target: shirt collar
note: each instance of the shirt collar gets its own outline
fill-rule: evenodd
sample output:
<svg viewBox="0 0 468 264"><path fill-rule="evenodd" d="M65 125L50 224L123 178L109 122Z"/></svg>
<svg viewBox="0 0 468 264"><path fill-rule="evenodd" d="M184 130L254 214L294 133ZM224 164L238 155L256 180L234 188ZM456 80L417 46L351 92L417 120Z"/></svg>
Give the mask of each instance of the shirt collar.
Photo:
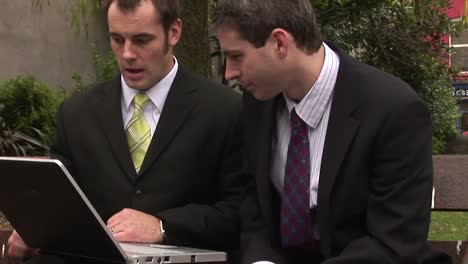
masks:
<svg viewBox="0 0 468 264"><path fill-rule="evenodd" d="M303 99L298 103L290 99L284 94L283 95L289 115L294 107L297 114L306 124L312 128L316 128L318 125L323 115L332 96L339 68L339 57L334 51L330 49L326 43L323 43L325 52L325 57L324 64L318 78L312 87Z"/></svg>
<svg viewBox="0 0 468 264"><path fill-rule="evenodd" d="M176 75L178 68L178 62L175 56L174 59L174 65L170 72L162 79L152 87L144 92L148 95L148 96L157 109L161 112L163 108L168 94ZM122 99L127 112L128 112L131 104L135 95L140 92L138 89L134 89L129 87L126 83L122 75L121 74L122 94Z"/></svg>

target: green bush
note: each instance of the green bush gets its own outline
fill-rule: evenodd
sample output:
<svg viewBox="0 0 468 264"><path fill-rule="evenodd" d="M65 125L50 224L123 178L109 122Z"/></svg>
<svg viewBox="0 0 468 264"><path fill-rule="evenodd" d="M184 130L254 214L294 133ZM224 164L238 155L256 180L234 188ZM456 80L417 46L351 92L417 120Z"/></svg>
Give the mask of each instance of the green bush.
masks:
<svg viewBox="0 0 468 264"><path fill-rule="evenodd" d="M447 64L441 63L441 55L448 54L450 49L443 40L446 35L457 36L466 25L464 20L456 22L450 21L444 11L450 6L451 2L446 0L399 1L389 0L365 0L361 1L343 0L311 0L317 10L324 35L345 51L352 54L362 61L395 75L408 83L423 99L431 112L433 127L433 154L443 153L447 142L447 138L455 133L456 102L451 95L453 89L451 77L455 69L451 69Z"/></svg>
<svg viewBox="0 0 468 264"><path fill-rule="evenodd" d="M114 55L112 51L110 50L102 52L99 52L94 43L91 45L92 49L93 63L95 67L96 82L100 82L109 80L114 78L117 74L119 72L117 63Z"/></svg>
<svg viewBox="0 0 468 264"><path fill-rule="evenodd" d="M91 83L86 82L84 79L89 79L87 78L83 78L83 76L77 72L73 72L72 77L73 82L74 86L73 90L73 94L80 93L87 90L87 89L95 84L115 78L119 72L118 65L115 58L114 53L110 50L101 52L96 48L95 44L91 44L92 54L92 59L95 70L95 80Z"/></svg>
<svg viewBox="0 0 468 264"><path fill-rule="evenodd" d="M27 75L9 80L0 86L0 104L5 105L2 113L2 117L8 128L12 130L36 139L45 145L50 145L54 136L55 126L55 117L59 104L63 101L64 95L51 89L46 85L38 81L33 76ZM43 151L32 154L35 155L42 155L47 154Z"/></svg>
<svg viewBox="0 0 468 264"><path fill-rule="evenodd" d="M72 79L74 87L73 88L73 94L77 94L86 91L88 88L85 84L83 80L83 78L79 73L75 72L73 72L72 75Z"/></svg>
<svg viewBox="0 0 468 264"><path fill-rule="evenodd" d="M39 141L31 137L25 135L20 132L12 130L7 126L2 116L4 105L0 103L0 156L20 156L35 155L35 153L43 153L48 151L48 147ZM42 138L42 134L40 131L36 131L39 138Z"/></svg>
<svg viewBox="0 0 468 264"><path fill-rule="evenodd" d="M420 74L420 88L418 92L426 103L432 115L433 131L433 154L437 155L444 153L449 137L454 136L456 129L455 131L456 110L457 108L455 100L451 94L453 90L452 81L450 77L449 70L446 65L442 64L431 58L427 58L425 62L422 63L421 68L423 69Z"/></svg>

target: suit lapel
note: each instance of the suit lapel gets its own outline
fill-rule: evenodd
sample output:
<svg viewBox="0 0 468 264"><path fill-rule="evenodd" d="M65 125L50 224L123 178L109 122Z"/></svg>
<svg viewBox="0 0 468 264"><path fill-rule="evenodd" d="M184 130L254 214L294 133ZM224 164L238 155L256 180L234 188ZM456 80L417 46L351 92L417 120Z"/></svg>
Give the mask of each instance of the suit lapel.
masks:
<svg viewBox="0 0 468 264"><path fill-rule="evenodd" d="M149 148L147 152L140 171L140 175L143 175L158 159L161 154L177 133L182 126L184 122L188 117L192 109L195 104L195 100L192 99L194 93L197 89L191 82L187 72L179 64L179 69L166 99L162 113Z"/></svg>
<svg viewBox="0 0 468 264"><path fill-rule="evenodd" d="M99 123L107 139L117 163L132 182L136 179L136 174L130 153L125 133L122 115L121 102L121 86L120 75L102 87L97 88L102 89L101 96L96 100L95 111L100 122Z"/></svg>
<svg viewBox="0 0 468 264"><path fill-rule="evenodd" d="M357 110L359 99L355 95L355 90L348 84L353 83L352 65L350 67L350 58L342 56L339 51L334 50L340 57L340 67L335 87L323 153L319 183L318 202L318 220L321 232L321 241L322 249L326 256L330 255L329 237L324 234L329 234L328 229L328 224L330 217L330 206L331 194L337 175L351 143L359 127L359 121L353 117L353 113Z"/></svg>

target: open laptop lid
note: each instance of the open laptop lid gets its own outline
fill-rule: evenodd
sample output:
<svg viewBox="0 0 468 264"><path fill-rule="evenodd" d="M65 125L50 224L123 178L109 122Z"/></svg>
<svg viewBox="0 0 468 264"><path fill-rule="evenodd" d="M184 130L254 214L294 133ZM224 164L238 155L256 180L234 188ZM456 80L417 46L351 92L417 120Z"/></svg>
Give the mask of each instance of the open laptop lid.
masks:
<svg viewBox="0 0 468 264"><path fill-rule="evenodd" d="M0 157L0 209L28 245L34 248L41 248L43 252L62 255L76 256L106 260L106 262L116 262L125 263L126 259L122 250L115 241L104 223L63 164L59 160L47 159L16 158Z"/></svg>

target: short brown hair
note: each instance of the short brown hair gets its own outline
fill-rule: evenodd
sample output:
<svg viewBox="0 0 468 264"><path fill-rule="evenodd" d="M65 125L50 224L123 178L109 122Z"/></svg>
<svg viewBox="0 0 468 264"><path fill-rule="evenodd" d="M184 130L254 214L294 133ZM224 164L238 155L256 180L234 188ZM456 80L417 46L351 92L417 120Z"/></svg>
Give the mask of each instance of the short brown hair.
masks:
<svg viewBox="0 0 468 264"><path fill-rule="evenodd" d="M272 31L276 28L281 28L291 33L295 40L298 47L309 53L315 53L321 46L323 41L313 8L309 0L219 0L218 4L214 12L213 23L214 27L224 26L228 26L238 31L242 38L253 44L257 48L264 46Z"/></svg>
<svg viewBox="0 0 468 264"><path fill-rule="evenodd" d="M108 0L103 3L103 7L107 15L109 8L112 3L116 2L118 9L124 12L131 11L135 9L140 5L142 1L150 1L159 13L160 17L160 21L157 21L162 23L166 36L168 35L169 29L174 22L181 17L182 8L179 0Z"/></svg>

